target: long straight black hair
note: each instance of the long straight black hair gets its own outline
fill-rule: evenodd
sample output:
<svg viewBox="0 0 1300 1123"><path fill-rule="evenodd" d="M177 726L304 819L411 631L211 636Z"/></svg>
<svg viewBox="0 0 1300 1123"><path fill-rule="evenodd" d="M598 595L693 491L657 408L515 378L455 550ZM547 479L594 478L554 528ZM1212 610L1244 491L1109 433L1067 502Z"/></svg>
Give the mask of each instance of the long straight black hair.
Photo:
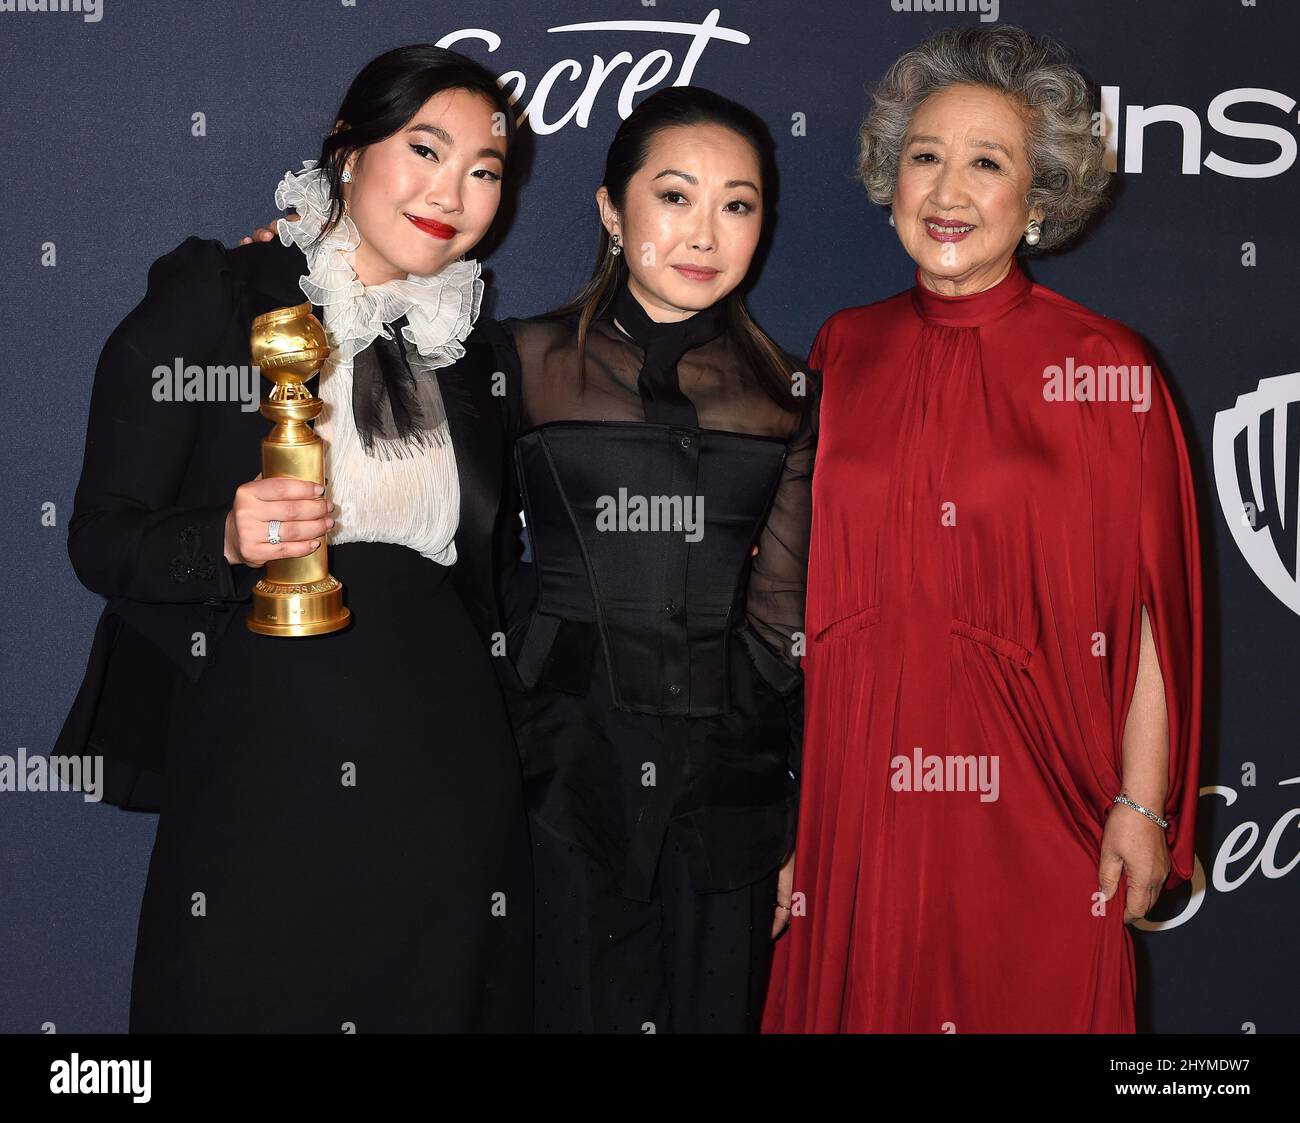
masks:
<svg viewBox="0 0 1300 1123"><path fill-rule="evenodd" d="M776 179L775 145L765 124L749 109L712 91L697 87L670 87L657 91L643 100L621 124L608 150L602 183L616 209L623 211L627 186L633 175L644 166L651 144L659 133L669 128L715 125L731 130L751 144L759 158L763 199L763 231L768 234L775 209ZM734 338L748 368L763 391L783 408L802 413L810 406L809 397L794 393L791 360L749 315L739 285L723 299L725 329ZM552 317L578 316L579 370L585 374L585 346L590 323L603 312L627 274L626 254L611 255L609 234L600 223L596 259L591 276L570 301L546 314Z"/></svg>
<svg viewBox="0 0 1300 1123"><path fill-rule="evenodd" d="M341 176L346 162L353 152L384 140L401 130L431 97L446 90L463 89L482 95L494 108L494 131L505 138L507 159L514 147L516 127L512 106L491 71L473 59L453 51L424 43L395 48L371 60L355 77L333 119L342 124L324 138L317 166L326 174L331 203L328 219L321 232L322 237L342 219L344 208Z"/></svg>

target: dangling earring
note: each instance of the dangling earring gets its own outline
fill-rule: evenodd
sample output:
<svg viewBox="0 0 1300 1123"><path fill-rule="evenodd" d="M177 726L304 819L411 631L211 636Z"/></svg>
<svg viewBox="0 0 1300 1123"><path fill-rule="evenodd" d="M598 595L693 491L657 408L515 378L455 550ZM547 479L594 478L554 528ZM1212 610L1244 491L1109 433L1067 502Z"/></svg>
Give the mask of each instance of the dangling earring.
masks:
<svg viewBox="0 0 1300 1123"><path fill-rule="evenodd" d="M889 216L888 222L891 227L895 227L895 220L892 211Z"/></svg>
<svg viewBox="0 0 1300 1123"><path fill-rule="evenodd" d="M610 241L609 252L611 256L617 256L621 254L622 250L620 243L620 236L617 232L611 235Z"/></svg>
<svg viewBox="0 0 1300 1123"><path fill-rule="evenodd" d="M1031 220L1025 229L1024 240L1030 246L1035 246L1040 242L1042 229L1039 223L1035 220Z"/></svg>
<svg viewBox="0 0 1300 1123"><path fill-rule="evenodd" d="M341 181L345 183L351 182L353 177L350 171L344 170L341 175Z"/></svg>

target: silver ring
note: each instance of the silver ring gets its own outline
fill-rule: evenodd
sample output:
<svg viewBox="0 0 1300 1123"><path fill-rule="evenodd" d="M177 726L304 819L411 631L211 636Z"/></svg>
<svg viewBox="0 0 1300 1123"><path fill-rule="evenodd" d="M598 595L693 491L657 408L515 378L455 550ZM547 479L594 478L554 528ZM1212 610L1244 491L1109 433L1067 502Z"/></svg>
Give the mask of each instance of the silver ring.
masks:
<svg viewBox="0 0 1300 1123"><path fill-rule="evenodd" d="M268 536L267 540L269 544L280 544L280 540L281 520L270 520L268 524Z"/></svg>

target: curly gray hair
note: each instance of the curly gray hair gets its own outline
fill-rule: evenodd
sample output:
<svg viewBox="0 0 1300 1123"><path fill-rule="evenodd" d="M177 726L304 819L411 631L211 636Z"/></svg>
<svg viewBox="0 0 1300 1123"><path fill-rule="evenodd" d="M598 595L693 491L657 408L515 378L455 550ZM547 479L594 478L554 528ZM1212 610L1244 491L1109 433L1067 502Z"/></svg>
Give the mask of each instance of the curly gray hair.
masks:
<svg viewBox="0 0 1300 1123"><path fill-rule="evenodd" d="M1016 26L948 28L933 35L895 60L873 93L873 106L860 128L859 174L873 203L890 207L896 190L903 140L914 112L927 97L950 85L979 85L1006 95L1028 113L1026 148L1033 179L1025 201L1045 214L1038 250L1055 249L1073 239L1105 202L1111 179L1104 166L1104 142L1094 124L1097 102L1087 78L1065 59L1063 50L1049 40L1035 38Z"/></svg>

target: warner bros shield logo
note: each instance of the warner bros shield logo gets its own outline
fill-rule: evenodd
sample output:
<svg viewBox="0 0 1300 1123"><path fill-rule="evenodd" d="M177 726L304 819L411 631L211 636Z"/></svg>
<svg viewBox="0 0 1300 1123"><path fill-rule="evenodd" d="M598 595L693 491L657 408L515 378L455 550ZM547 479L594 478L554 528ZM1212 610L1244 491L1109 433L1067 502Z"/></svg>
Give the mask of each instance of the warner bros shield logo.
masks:
<svg viewBox="0 0 1300 1123"><path fill-rule="evenodd" d="M1267 588L1292 611L1300 615L1300 585L1297 581L1298 503L1300 496L1300 372L1261 380L1255 391L1238 396L1235 407L1216 413L1213 434L1213 462L1220 504L1237 545L1244 558Z"/></svg>

